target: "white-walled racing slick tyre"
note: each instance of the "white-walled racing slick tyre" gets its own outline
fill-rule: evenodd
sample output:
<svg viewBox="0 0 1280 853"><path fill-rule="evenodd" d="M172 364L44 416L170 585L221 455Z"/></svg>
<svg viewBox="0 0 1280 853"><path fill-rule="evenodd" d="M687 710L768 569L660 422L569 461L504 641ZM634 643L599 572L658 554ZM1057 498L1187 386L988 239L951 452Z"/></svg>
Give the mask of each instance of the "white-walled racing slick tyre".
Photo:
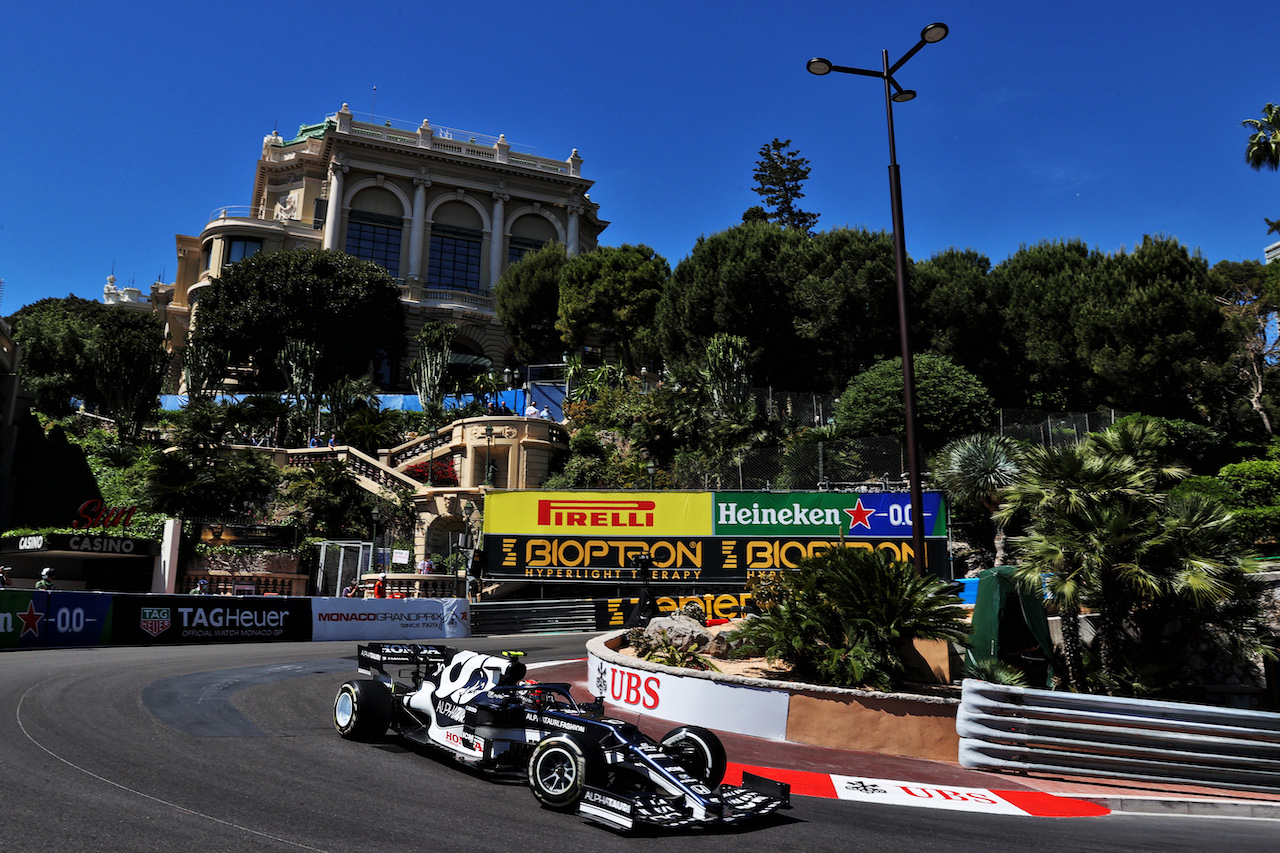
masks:
<svg viewBox="0 0 1280 853"><path fill-rule="evenodd" d="M544 806L555 809L570 809L579 802L587 785L599 786L604 776L605 762L599 745L574 733L561 733L542 739L534 749L528 763L528 780L535 798Z"/></svg>
<svg viewBox="0 0 1280 853"><path fill-rule="evenodd" d="M368 679L346 681L340 688L335 698L333 710L333 718L335 726L342 737L357 740L372 740L385 734L392 718L393 710L393 697L387 686L380 681Z"/></svg>
<svg viewBox="0 0 1280 853"><path fill-rule="evenodd" d="M727 766L726 754L720 739L712 732L699 726L680 726L670 731L660 739L664 751L679 763L684 770L710 788L714 788L722 782Z"/></svg>

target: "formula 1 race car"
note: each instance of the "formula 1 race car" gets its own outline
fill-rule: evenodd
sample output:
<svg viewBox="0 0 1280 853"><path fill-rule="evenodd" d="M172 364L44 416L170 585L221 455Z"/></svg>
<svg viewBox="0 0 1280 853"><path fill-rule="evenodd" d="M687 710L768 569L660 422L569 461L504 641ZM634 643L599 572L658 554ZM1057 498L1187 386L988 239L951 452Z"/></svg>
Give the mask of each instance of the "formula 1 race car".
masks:
<svg viewBox="0 0 1280 853"><path fill-rule="evenodd" d="M632 724L605 717L602 699L579 706L571 696L569 684L528 682L518 651L495 656L447 647L410 644L371 644L358 646L358 670L372 678L346 681L339 689L333 707L334 724L343 738L367 740L383 737L389 728L412 743L437 748L478 769L524 773L535 797L546 808L578 812L583 817L623 831L642 823L671 828L699 825L732 824L767 815L789 804L789 786L745 772L742 786L721 784L727 765L723 746L713 732L694 726L679 726L655 742ZM388 667L401 667L393 679Z"/></svg>

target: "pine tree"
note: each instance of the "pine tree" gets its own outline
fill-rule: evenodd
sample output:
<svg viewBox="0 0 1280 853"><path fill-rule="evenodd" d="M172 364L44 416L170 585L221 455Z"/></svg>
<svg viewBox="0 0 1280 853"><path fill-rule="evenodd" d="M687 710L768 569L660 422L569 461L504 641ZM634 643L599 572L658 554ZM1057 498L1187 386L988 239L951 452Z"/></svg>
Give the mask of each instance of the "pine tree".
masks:
<svg viewBox="0 0 1280 853"><path fill-rule="evenodd" d="M788 150L792 140L779 141L776 137L772 142L762 146L759 151L760 157L753 175L758 185L752 190L759 194L770 208L768 219L785 227L799 230L812 237L812 229L820 215L799 210L794 204L804 196L801 187L810 174L809 161L799 155L798 150Z"/></svg>

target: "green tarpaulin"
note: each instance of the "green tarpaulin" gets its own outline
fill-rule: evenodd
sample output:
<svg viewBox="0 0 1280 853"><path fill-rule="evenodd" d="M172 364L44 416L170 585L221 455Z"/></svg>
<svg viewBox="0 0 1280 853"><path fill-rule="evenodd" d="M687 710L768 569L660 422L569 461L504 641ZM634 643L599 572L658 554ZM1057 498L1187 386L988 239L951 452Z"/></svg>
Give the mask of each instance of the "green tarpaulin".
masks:
<svg viewBox="0 0 1280 853"><path fill-rule="evenodd" d="M1023 670L1033 686L1050 686L1052 682L1052 668L1050 664L1052 648L1046 612L1041 598L1022 587L1016 579L1016 567L999 566L980 572L976 603L973 611L970 655L979 662L994 659Z"/></svg>

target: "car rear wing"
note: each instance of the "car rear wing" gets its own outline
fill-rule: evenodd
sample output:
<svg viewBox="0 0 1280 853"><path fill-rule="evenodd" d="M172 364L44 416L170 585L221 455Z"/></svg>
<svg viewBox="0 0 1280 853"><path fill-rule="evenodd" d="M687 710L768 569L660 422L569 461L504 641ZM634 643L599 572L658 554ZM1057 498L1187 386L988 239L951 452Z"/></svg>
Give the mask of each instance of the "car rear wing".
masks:
<svg viewBox="0 0 1280 853"><path fill-rule="evenodd" d="M359 645L357 652L357 668L360 673L372 676L380 675L390 677L386 667L401 667L408 666L425 668L425 674L432 674L440 671L456 652L454 648L416 644L393 644L371 643L366 645Z"/></svg>

